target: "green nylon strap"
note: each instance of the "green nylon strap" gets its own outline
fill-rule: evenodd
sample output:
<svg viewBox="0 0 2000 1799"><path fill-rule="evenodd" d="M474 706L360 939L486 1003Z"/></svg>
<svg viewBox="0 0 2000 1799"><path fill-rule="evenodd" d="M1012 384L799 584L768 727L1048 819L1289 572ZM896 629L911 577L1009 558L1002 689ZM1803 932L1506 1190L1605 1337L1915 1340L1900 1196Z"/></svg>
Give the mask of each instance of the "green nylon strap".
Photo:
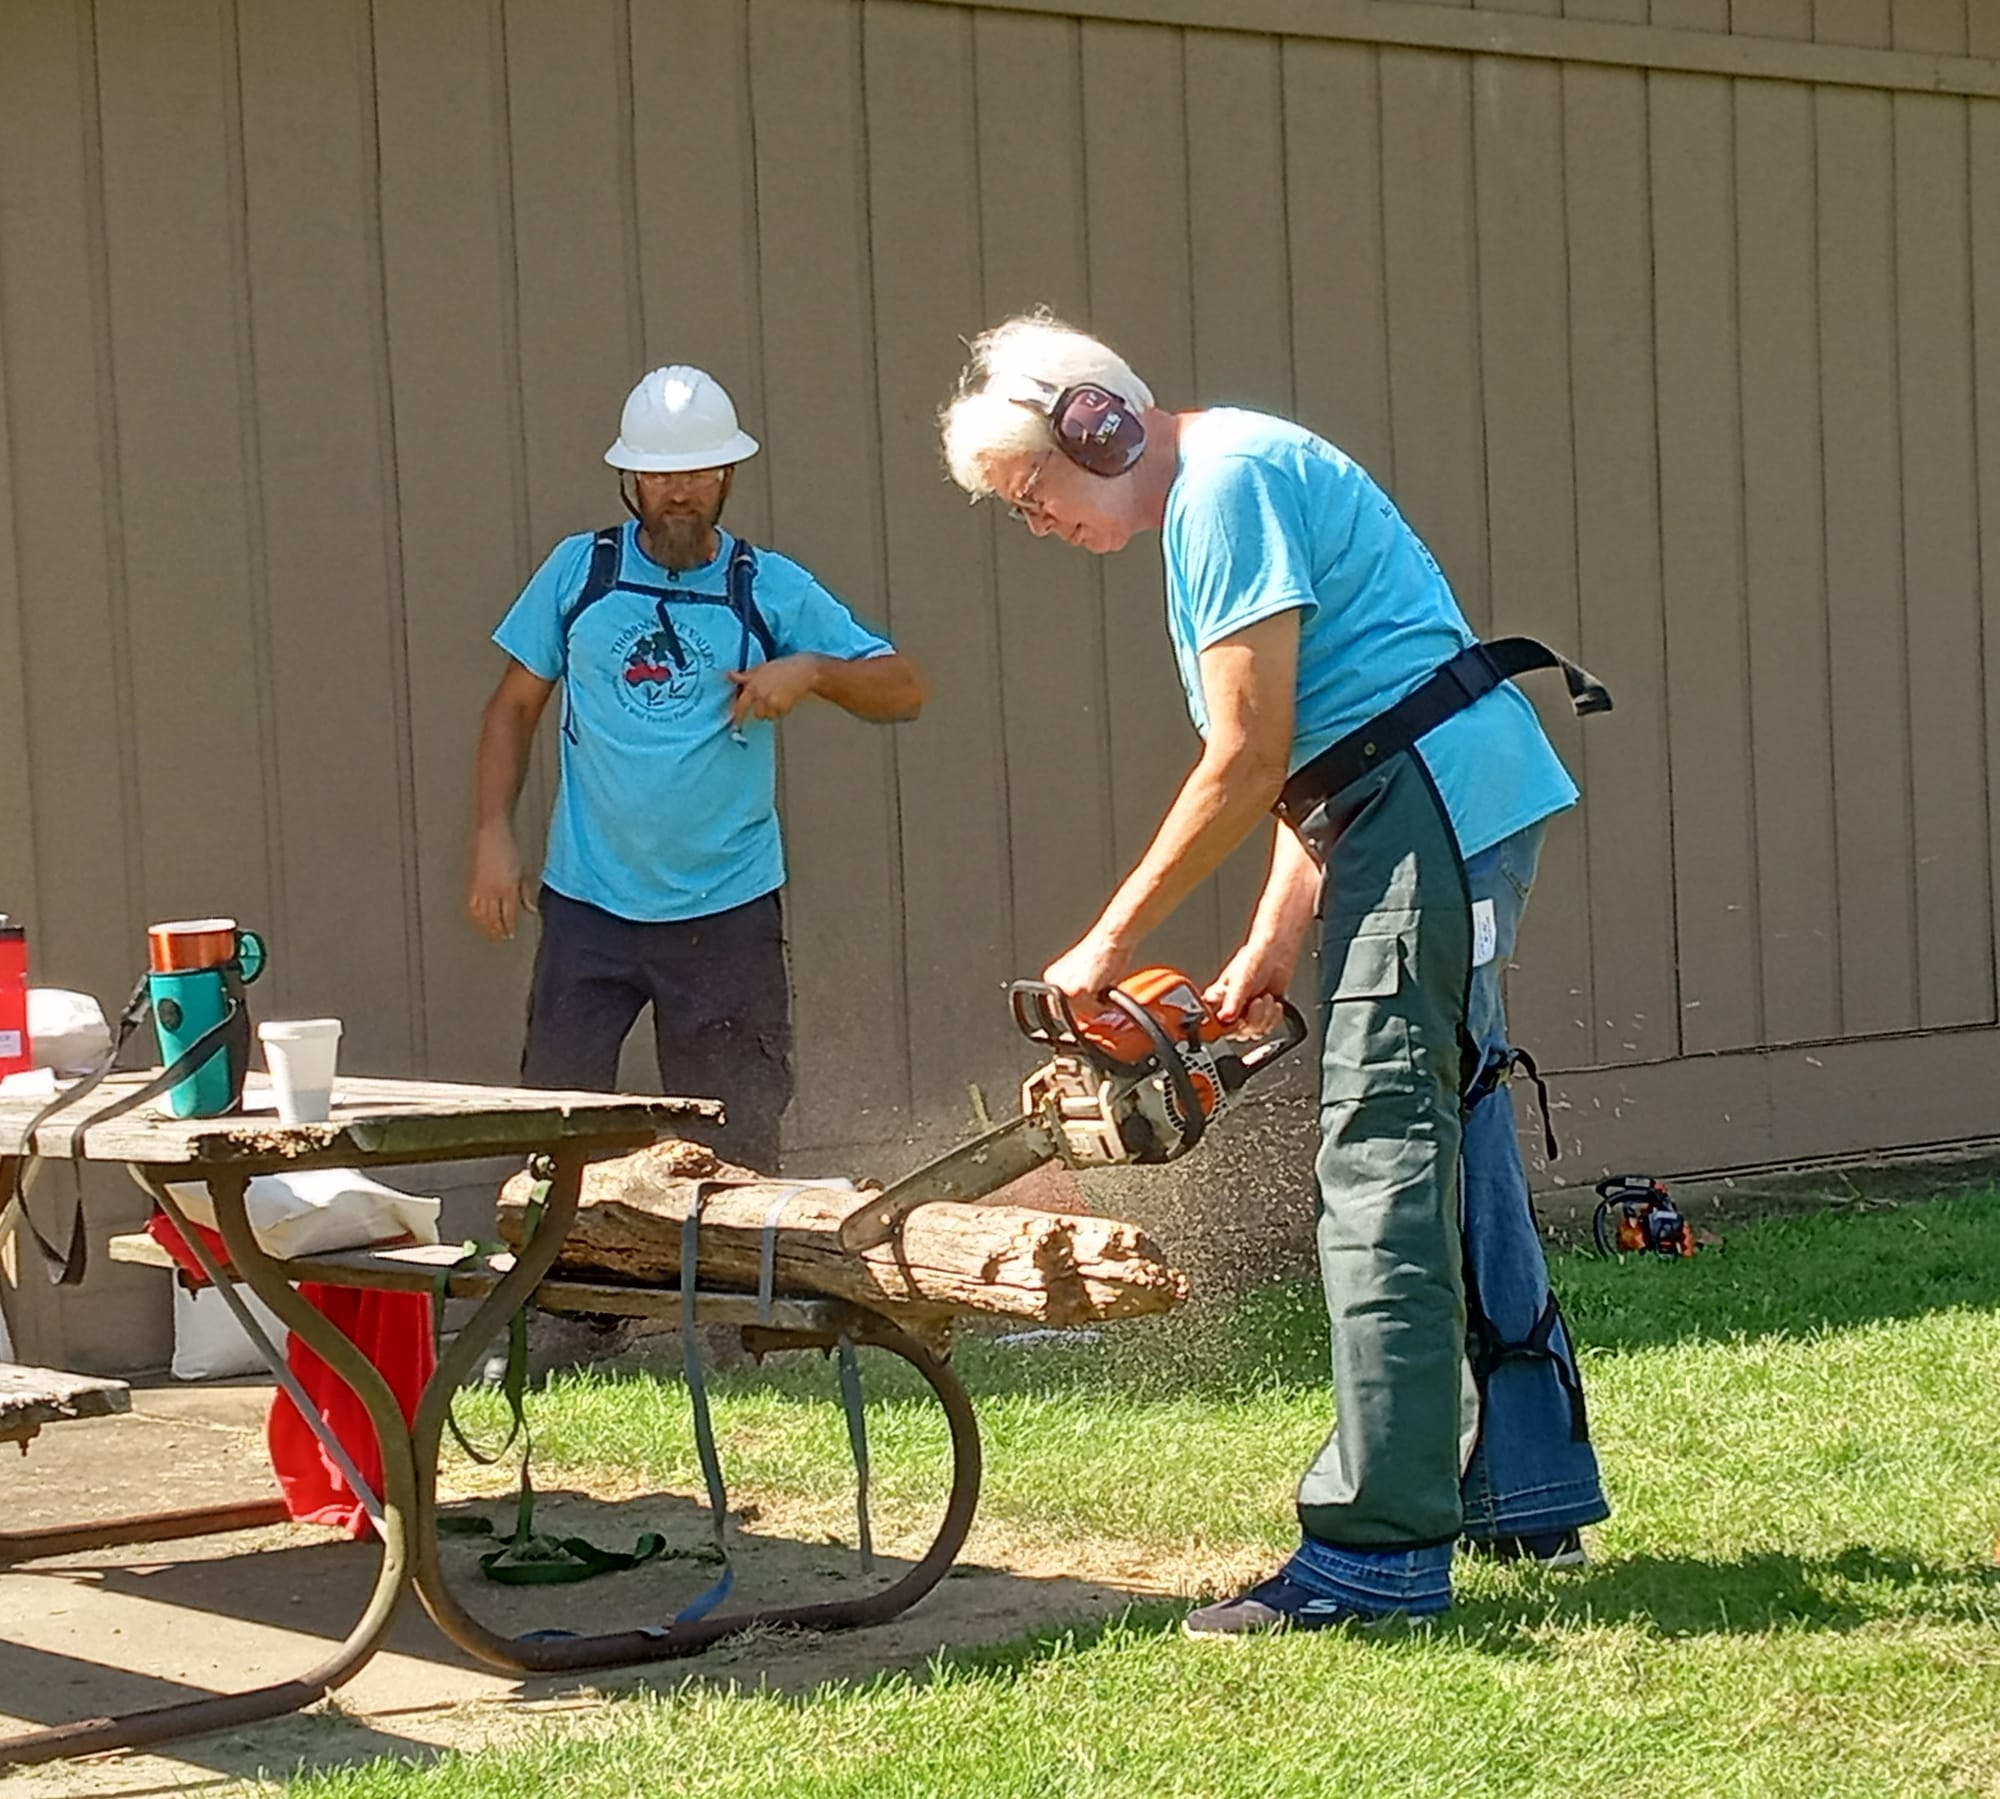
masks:
<svg viewBox="0 0 2000 1799"><path fill-rule="evenodd" d="M607 1573L627 1571L655 1559L710 1560L706 1547L672 1552L659 1532L641 1533L630 1553L607 1550L578 1535L560 1537L536 1533L533 1528L535 1493L525 1456L514 1533L478 1559L483 1576L497 1583L512 1585L568 1584ZM483 1515L438 1520L440 1535L492 1537L498 1528Z"/></svg>
<svg viewBox="0 0 2000 1799"><path fill-rule="evenodd" d="M524 1400L527 1372L528 1306L524 1303L509 1319L507 1327L508 1345L501 1386L510 1410L510 1430L500 1446L489 1453L476 1448L459 1425L453 1408L447 1408L446 1423L459 1448L475 1463L484 1466L497 1462L526 1431ZM481 1267L488 1256L503 1251L505 1245L467 1239L458 1260L439 1271L432 1282L432 1336L434 1353L441 1351L444 1309L452 1275ZM522 1251L533 1241L543 1215L549 1183L545 1178L534 1185L524 1215Z"/></svg>
<svg viewBox="0 0 2000 1799"><path fill-rule="evenodd" d="M630 1552L609 1551L578 1536L554 1537L534 1530L535 1493L531 1472L533 1442L525 1411L527 1376L527 1331L530 1300L517 1309L508 1322L508 1349L501 1383L510 1415L509 1433L498 1448L487 1454L468 1439L449 1407L446 1420L457 1444L473 1462L487 1466L499 1461L518 1440L521 1445L521 1470L513 1532L478 1561L483 1575L496 1583L512 1585L564 1584L634 1568L665 1555L708 1561L711 1551L668 1551L665 1538L656 1532L643 1532ZM467 1241L458 1260L440 1271L433 1282L432 1326L434 1347L441 1342L444 1305L453 1273L477 1267L503 1246ZM541 1224L550 1181L537 1179L525 1210L520 1251L524 1254ZM440 1535L494 1536L498 1528L485 1516L440 1517L437 1526Z"/></svg>

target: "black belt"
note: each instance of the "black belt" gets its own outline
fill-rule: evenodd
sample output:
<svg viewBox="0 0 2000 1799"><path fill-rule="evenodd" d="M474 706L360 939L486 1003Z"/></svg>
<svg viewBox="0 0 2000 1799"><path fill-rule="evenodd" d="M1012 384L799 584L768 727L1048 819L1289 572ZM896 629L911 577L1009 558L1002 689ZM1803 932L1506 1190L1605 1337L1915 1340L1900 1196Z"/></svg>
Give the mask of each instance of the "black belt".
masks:
<svg viewBox="0 0 2000 1799"><path fill-rule="evenodd" d="M1533 638L1511 637L1469 646L1447 661L1401 700L1364 725L1337 740L1291 775L1272 809L1279 818L1296 826L1323 802L1390 757L1412 747L1424 735L1507 680L1537 669L1560 668L1577 716L1612 710L1612 695L1594 676Z"/></svg>

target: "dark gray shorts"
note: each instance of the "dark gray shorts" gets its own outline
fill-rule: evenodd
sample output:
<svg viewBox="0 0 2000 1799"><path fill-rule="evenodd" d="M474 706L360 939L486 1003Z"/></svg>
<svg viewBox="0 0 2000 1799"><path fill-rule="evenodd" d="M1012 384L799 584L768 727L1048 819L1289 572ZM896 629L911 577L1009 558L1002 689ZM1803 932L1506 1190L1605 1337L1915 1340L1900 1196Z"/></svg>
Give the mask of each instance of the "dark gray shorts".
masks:
<svg viewBox="0 0 2000 1799"><path fill-rule="evenodd" d="M769 1173L777 1170L780 1120L793 1092L790 1004L780 899L776 891L739 907L698 919L661 923L632 922L544 887L541 894L541 929L530 992L522 1077L527 1086L614 1091L621 1049L642 1008L652 1005L661 1090L672 1095L721 1098L727 1110L727 1126L720 1129L689 1126L685 1134L712 1143L730 1159Z"/></svg>

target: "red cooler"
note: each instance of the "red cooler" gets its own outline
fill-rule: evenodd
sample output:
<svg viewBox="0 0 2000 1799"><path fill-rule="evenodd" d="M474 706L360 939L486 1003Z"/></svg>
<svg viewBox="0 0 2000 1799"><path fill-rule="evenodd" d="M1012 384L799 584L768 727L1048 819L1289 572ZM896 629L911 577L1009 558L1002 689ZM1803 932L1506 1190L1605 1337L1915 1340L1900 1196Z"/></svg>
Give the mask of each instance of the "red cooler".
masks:
<svg viewBox="0 0 2000 1799"><path fill-rule="evenodd" d="M33 1067L27 1017L27 947L25 929L0 914L0 1077Z"/></svg>

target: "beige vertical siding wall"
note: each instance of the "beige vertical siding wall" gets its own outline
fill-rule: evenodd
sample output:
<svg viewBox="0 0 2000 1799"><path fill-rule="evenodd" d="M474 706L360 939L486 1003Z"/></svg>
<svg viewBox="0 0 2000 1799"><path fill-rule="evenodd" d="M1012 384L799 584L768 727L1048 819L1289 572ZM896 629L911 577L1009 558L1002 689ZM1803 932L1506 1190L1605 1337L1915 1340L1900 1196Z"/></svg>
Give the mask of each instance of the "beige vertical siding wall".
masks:
<svg viewBox="0 0 2000 1799"><path fill-rule="evenodd" d="M1474 622L1572 646L1616 688L1619 712L1587 729L1550 717L1589 803L1554 835L1515 993L1520 1035L1554 1070L1580 1160L1696 1168L1994 1130L1993 618L2000 571L2000 11L1957 0L1555 0L1474 9L1412 0L1102 0L1085 16L1047 0L0 0L0 905L30 919L38 979L121 996L149 918L226 910L267 928L277 953L262 1009L341 1013L354 1066L494 1078L514 1067L529 945L487 947L461 921L462 830L476 715L500 668L486 633L555 538L619 516L601 453L635 373L664 359L703 362L726 381L768 452L744 469L731 522L800 558L931 667L937 697L917 726L876 731L819 708L787 725L784 764L803 1085L791 1132L803 1155L930 1133L1020 1067L998 988L1066 944L1144 841L1191 753L1147 549L1099 565L966 507L940 477L930 422L972 328L1042 300L1125 345L1169 404L1231 401L1295 412L1367 461L1440 553ZM1247 854L1162 933L1161 954L1211 968L1242 928L1259 870ZM522 808L537 829L551 796L544 762ZM68 1308L80 1360L107 1328Z"/></svg>

